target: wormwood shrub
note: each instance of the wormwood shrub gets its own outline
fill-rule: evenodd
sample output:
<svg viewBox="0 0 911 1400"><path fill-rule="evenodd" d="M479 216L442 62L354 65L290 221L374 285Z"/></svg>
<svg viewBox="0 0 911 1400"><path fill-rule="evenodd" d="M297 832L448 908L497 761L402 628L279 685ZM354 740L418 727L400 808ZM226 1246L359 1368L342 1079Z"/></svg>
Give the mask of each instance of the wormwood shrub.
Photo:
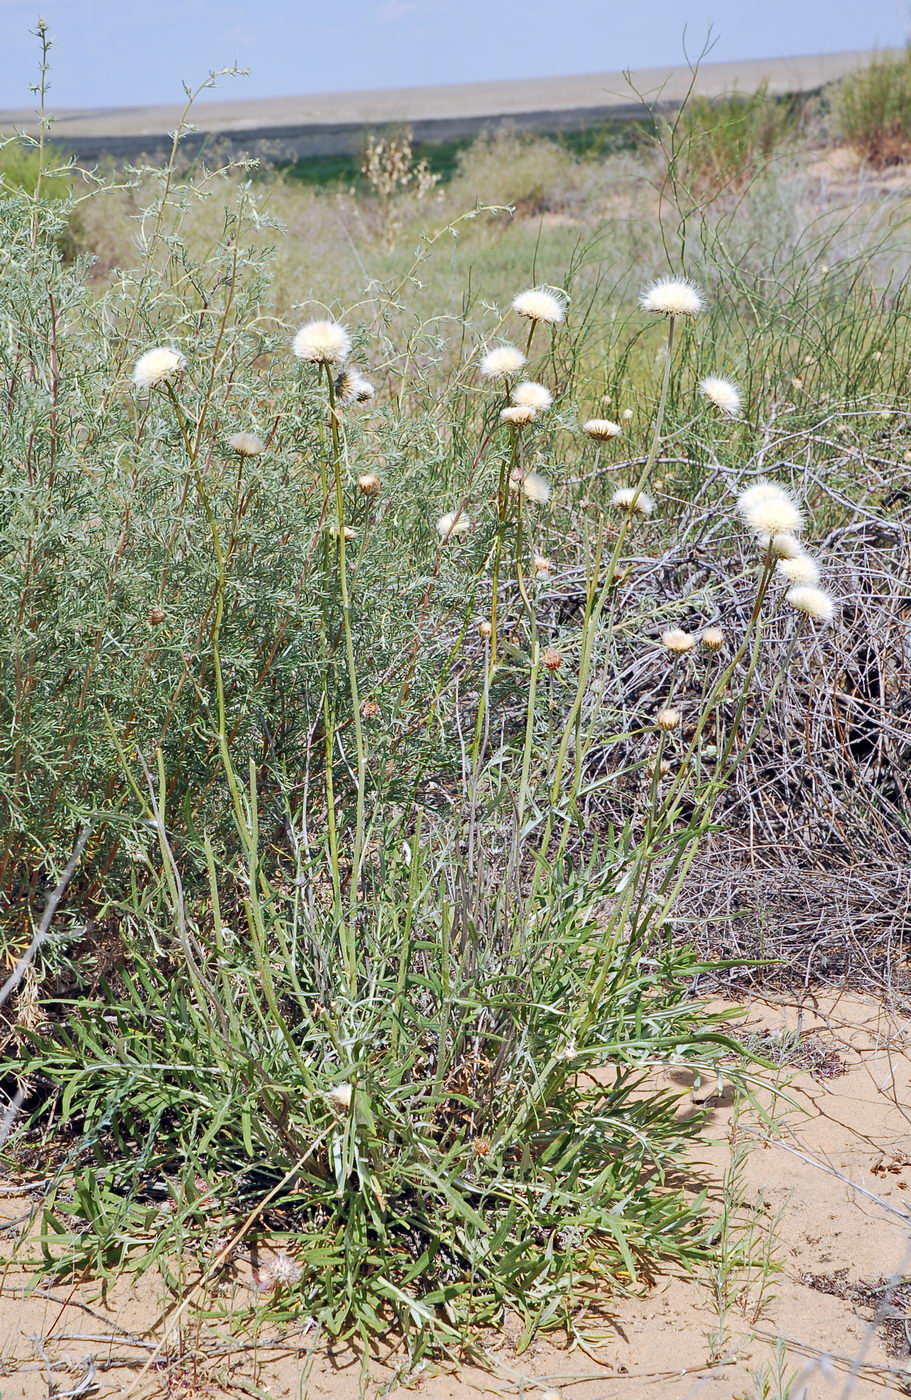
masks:
<svg viewBox="0 0 911 1400"><path fill-rule="evenodd" d="M570 406L595 305L577 317L561 289L532 287L458 356L438 326L413 325L407 297L432 242L399 284L372 289L367 314L309 319L295 334L268 309L262 216L242 186L205 258L191 257L181 229L207 182L178 185L172 166L139 222L144 258L97 301L86 294L86 265L64 267L53 243L55 212L24 197L4 200L3 401L8 430L3 482L3 885L13 931L22 932L83 828L93 833L64 918L105 956L63 959L52 941L43 970L57 973L11 1034L16 1078L32 1089L23 1151L52 1133L67 1152L43 1203L42 1268L57 1274L202 1257L201 1284L240 1268L252 1243L283 1244L282 1263L251 1281L282 1307L303 1305L334 1333L404 1330L414 1350L456 1342L511 1307L533 1329L564 1323L605 1284L626 1287L663 1255L693 1262L712 1248L700 1197L676 1183L684 1144L700 1127L653 1078L657 1068L686 1065L709 1075L737 1049L688 992L699 961L670 937L670 918L697 850L792 661L834 605L805 575L779 577L804 522L789 493L765 481L740 497L754 539L753 608L726 636L711 592L634 607L622 588L652 536L654 475L667 434L689 431L694 393L713 439L737 441L742 392L717 376L695 388L703 294L679 276L657 282L614 328L620 360L661 326L659 370L642 447L615 476L621 425L599 416L578 429ZM658 691L628 728L607 701L617 669L642 656L662 662ZM564 434L596 475L612 471L599 509L548 525L573 496L558 464ZM770 601L783 581L791 609L763 694L753 694ZM594 797L610 783L634 796L617 823L589 822ZM554 598L549 547L572 552L569 589Z"/></svg>
<svg viewBox="0 0 911 1400"><path fill-rule="evenodd" d="M794 128L793 110L787 100L771 98L764 83L749 95L735 92L717 99L690 97L674 123L679 168L678 173L690 192L704 205L728 190L739 194L757 175Z"/></svg>

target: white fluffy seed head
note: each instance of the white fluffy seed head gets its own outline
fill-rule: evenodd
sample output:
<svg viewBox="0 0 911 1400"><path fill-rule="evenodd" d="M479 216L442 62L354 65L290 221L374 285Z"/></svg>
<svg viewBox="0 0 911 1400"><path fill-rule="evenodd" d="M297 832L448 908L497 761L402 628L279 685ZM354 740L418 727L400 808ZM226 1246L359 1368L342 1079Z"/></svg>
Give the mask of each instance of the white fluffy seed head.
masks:
<svg viewBox="0 0 911 1400"><path fill-rule="evenodd" d="M265 444L257 435L245 432L240 432L232 435L227 439L228 446L235 452L242 456L250 457L261 454L265 449Z"/></svg>
<svg viewBox="0 0 911 1400"><path fill-rule="evenodd" d="M702 644L708 649L714 651L720 650L724 644L725 638L722 628L708 628L703 631L701 638Z"/></svg>
<svg viewBox="0 0 911 1400"><path fill-rule="evenodd" d="M773 536L781 534L795 534L803 527L803 520L800 510L790 493L784 488L773 482L762 480L741 493L737 502L738 511L749 527L760 536Z"/></svg>
<svg viewBox="0 0 911 1400"><path fill-rule="evenodd" d="M620 487L615 490L611 497L611 504L618 508L638 513L644 516L651 516L655 508L655 503L653 499L647 492L629 487Z"/></svg>
<svg viewBox="0 0 911 1400"><path fill-rule="evenodd" d="M444 541L454 536L466 533L471 528L471 522L464 512L453 511L442 515L437 522L437 530Z"/></svg>
<svg viewBox="0 0 911 1400"><path fill-rule="evenodd" d="M371 496L375 495L380 491L381 485L379 477L374 473L366 473L358 476L357 481L358 488L364 495Z"/></svg>
<svg viewBox="0 0 911 1400"><path fill-rule="evenodd" d="M695 317L703 309L703 301L700 291L693 282L685 278L664 277L653 281L641 295L639 304L643 310L674 317Z"/></svg>
<svg viewBox="0 0 911 1400"><path fill-rule="evenodd" d="M820 575L819 567L812 558L804 554L800 554L792 558L780 559L775 567L778 574L792 584L814 586L819 583Z"/></svg>
<svg viewBox="0 0 911 1400"><path fill-rule="evenodd" d="M510 489L521 492L532 502L538 504L546 504L551 494L551 486L547 479L542 475L533 471L513 473L510 478Z"/></svg>
<svg viewBox="0 0 911 1400"><path fill-rule="evenodd" d="M353 1096L353 1086L349 1083L342 1083L337 1085L327 1093L326 1098L333 1109L340 1113L347 1112L350 1108Z"/></svg>
<svg viewBox="0 0 911 1400"><path fill-rule="evenodd" d="M533 408L536 412L547 410L553 401L550 391L542 384L530 380L522 382L515 387L510 395L513 405Z"/></svg>
<svg viewBox="0 0 911 1400"><path fill-rule="evenodd" d="M621 416L622 421L627 422L631 421L634 415L634 413L632 409L627 408L622 411Z"/></svg>
<svg viewBox="0 0 911 1400"><path fill-rule="evenodd" d="M298 331L292 340L292 350L297 357L307 362L331 365L342 364L351 352L351 339L347 330L337 322L330 320L316 320L305 324Z"/></svg>
<svg viewBox="0 0 911 1400"><path fill-rule="evenodd" d="M533 321L538 321L550 324L559 324L565 319L566 300L559 294L549 289L541 287L524 291L516 296L512 303L513 311Z"/></svg>
<svg viewBox="0 0 911 1400"><path fill-rule="evenodd" d="M143 353L135 363L132 379L136 388L144 392L174 377L186 367L186 360L182 353L173 347L162 346L153 348Z"/></svg>
<svg viewBox="0 0 911 1400"><path fill-rule="evenodd" d="M515 427L525 426L533 420L536 415L536 410L528 405L511 405L500 411L500 420Z"/></svg>
<svg viewBox="0 0 911 1400"><path fill-rule="evenodd" d="M785 596L785 601L794 608L815 620L827 624L833 620L835 606L833 598L823 589L812 586L799 585L789 589Z"/></svg>
<svg viewBox="0 0 911 1400"><path fill-rule="evenodd" d="M690 651L695 644L695 637L681 629L673 628L662 634L661 641L662 645L671 652L681 654Z"/></svg>
<svg viewBox="0 0 911 1400"><path fill-rule="evenodd" d="M268 1272L272 1280L276 1283L287 1286L291 1286L299 1281L302 1275L302 1268L293 1257L283 1250L276 1255L268 1266Z"/></svg>
<svg viewBox="0 0 911 1400"><path fill-rule="evenodd" d="M353 368L346 368L340 372L335 381L335 390L337 401L345 405L357 402L361 403L366 402L375 396L375 387L359 371Z"/></svg>
<svg viewBox="0 0 911 1400"><path fill-rule="evenodd" d="M604 419L590 419L583 424L583 430L588 436L597 441L605 441L619 436L622 432L621 425L610 420Z"/></svg>
<svg viewBox="0 0 911 1400"><path fill-rule="evenodd" d="M760 533L756 539L763 551L771 551L772 555L779 559L796 559L803 551L801 543L795 535L785 532L772 535Z"/></svg>
<svg viewBox="0 0 911 1400"><path fill-rule="evenodd" d="M487 351L483 356L480 362L480 374L486 378L505 378L510 377L520 372L526 362L526 358L522 351L510 344L502 344Z"/></svg>
<svg viewBox="0 0 911 1400"><path fill-rule="evenodd" d="M655 718L657 726L663 731L670 732L679 727L681 718L679 710L669 707L665 707L658 711Z"/></svg>
<svg viewBox="0 0 911 1400"><path fill-rule="evenodd" d="M733 417L738 415L741 407L741 395L738 387L734 382L718 376L708 376L700 381L699 387L702 393L725 415Z"/></svg>

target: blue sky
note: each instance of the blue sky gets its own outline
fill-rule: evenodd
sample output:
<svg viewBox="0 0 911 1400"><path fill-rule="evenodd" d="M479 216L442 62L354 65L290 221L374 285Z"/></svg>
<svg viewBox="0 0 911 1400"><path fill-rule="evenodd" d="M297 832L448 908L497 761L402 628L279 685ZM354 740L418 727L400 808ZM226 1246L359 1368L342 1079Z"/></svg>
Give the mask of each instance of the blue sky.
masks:
<svg viewBox="0 0 911 1400"><path fill-rule="evenodd" d="M883 47L903 43L911 32L910 0L599 0L322 0L48 0L42 10L28 0L0 0L0 107L29 107L37 50L28 33L42 12L54 36L51 104L61 107L138 105L181 100L181 81L196 83L210 69L236 64L251 70L250 76L227 83L218 94L256 97L351 89L577 73L680 62L686 30L688 47L697 52L711 24L717 38L712 58L735 59Z"/></svg>

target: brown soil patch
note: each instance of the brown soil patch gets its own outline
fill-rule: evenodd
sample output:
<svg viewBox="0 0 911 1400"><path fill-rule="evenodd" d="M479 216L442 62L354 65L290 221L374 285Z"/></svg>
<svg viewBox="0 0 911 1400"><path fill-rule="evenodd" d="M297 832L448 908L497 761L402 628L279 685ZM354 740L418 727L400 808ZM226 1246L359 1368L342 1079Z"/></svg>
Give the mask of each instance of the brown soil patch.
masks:
<svg viewBox="0 0 911 1400"><path fill-rule="evenodd" d="M558 1387L563 1400L686 1400L757 1400L784 1390L761 1388L776 1362L817 1400L835 1400L848 1390L853 1400L911 1393L911 1019L869 998L830 994L801 1001L756 1002L740 1029L784 1063L777 1076L789 1102L759 1089L756 1104L733 1103L723 1085L687 1086L684 1074L667 1073L682 1088L681 1112L707 1097L714 1107L696 1172L710 1188L707 1210L717 1217L725 1200L729 1209L728 1264L716 1277L665 1275L642 1297L608 1299L600 1316L581 1319L574 1343L541 1340L517 1357L511 1327L489 1341L492 1369L426 1367L406 1382L399 1357L380 1351L365 1363L347 1352L333 1352L307 1317L263 1328L260 1336L233 1333L225 1318L233 1306L249 1304L256 1260L239 1259L236 1275L168 1335L161 1317L173 1300L156 1274L134 1283L124 1276L105 1296L96 1284L31 1286L28 1271L7 1262L0 1284L0 1392L5 1400L47 1397L215 1397L245 1395L303 1400L346 1400L362 1393L441 1400L476 1394L531 1398ZM7 1255L28 1214L28 1196L6 1194L1 1201ZM767 1248L775 1269L745 1268L735 1259L738 1242L757 1260Z"/></svg>

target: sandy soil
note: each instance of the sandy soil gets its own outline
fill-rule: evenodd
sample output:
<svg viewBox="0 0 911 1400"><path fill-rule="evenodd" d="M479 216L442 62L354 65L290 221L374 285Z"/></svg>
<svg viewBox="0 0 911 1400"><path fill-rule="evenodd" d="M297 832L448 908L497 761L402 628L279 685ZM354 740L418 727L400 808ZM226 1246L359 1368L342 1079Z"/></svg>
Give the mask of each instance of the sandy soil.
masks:
<svg viewBox="0 0 911 1400"><path fill-rule="evenodd" d="M556 1389L563 1400L690 1400L777 1400L787 1392L774 1378L777 1345L781 1368L814 1400L867 1400L911 1391L911 1283L891 1291L883 1286L911 1276L911 1016L889 1011L875 1000L832 993L795 1002L760 1002L750 1006L741 1033L761 1035L766 1055L800 1035L797 1065L780 1071L788 1101L760 1091L756 1105L733 1103L722 1085L696 1086L695 1095L713 1094L711 1122L694 1171L709 1186L712 1215L729 1206L728 1265L715 1277L666 1275L639 1298L606 1299L601 1315L580 1320L576 1344L544 1339L516 1357L509 1326L491 1342L491 1371L429 1367L403 1385L396 1369L400 1359L384 1353L368 1360L369 1393L437 1400L476 1395L539 1398ZM5 1400L58 1396L220 1397L240 1394L299 1400L346 1400L360 1394L365 1371L356 1357L327 1348L308 1318L300 1319L278 1339L234 1336L211 1315L247 1294L243 1276L168 1333L160 1319L173 1300L159 1281L121 1282L105 1296L91 1284L30 1288L27 1272L7 1264L0 1287L0 1393ZM7 1254L29 1201L7 1194L2 1200ZM748 1244L755 1259L768 1247L773 1268L746 1270L736 1262L737 1244ZM693 1090L683 1082L681 1112L691 1111Z"/></svg>

